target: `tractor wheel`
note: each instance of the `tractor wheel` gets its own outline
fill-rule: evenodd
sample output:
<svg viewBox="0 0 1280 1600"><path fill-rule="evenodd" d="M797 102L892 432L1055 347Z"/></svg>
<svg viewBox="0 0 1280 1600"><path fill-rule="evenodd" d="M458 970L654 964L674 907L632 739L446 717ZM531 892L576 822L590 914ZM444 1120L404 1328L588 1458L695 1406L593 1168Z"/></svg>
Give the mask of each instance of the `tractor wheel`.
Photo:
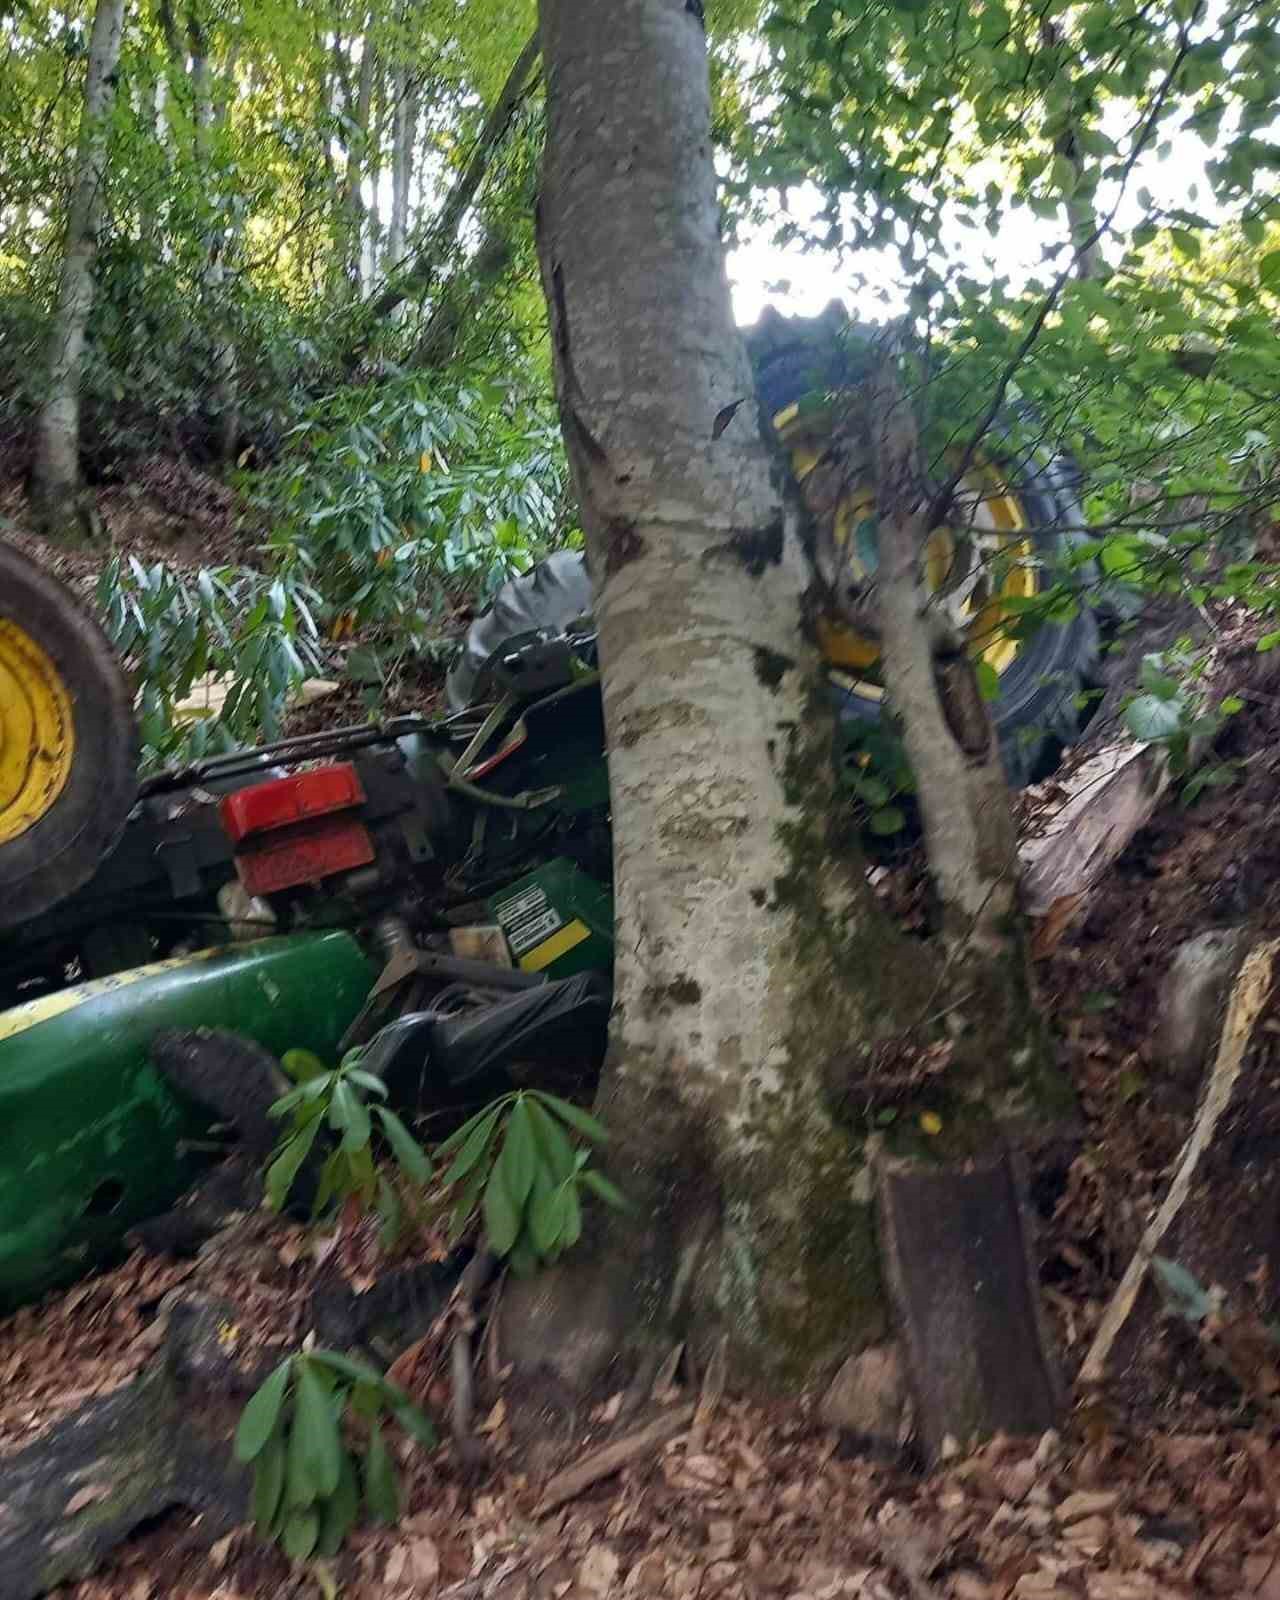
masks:
<svg viewBox="0 0 1280 1600"><path fill-rule="evenodd" d="M984 457L974 462L956 493L957 527L935 529L925 556L930 587L968 643L970 655L995 671L997 691L990 710L1009 782L1018 788L1036 779L1080 730L1079 695L1089 686L1098 661L1099 639L1095 613L1082 604L1068 621L1043 623L1023 639L1013 629L1019 605L1054 585L1072 548L1087 537L1071 464L1060 456L1032 462L1011 446L1005 460L1000 441L1012 431L1007 418L993 426ZM859 382L856 332L841 305L835 301L820 317L787 319L768 309L745 335L752 358L759 398L800 482L820 462L828 435L824 407L798 404ZM857 747L860 725L880 720L883 703L876 644L841 626L818 629L847 745ZM853 572L870 581L876 568L874 495L854 482L837 511L837 534L853 542ZM1091 574L1081 569L1072 581L1085 582Z"/></svg>
<svg viewBox="0 0 1280 1600"><path fill-rule="evenodd" d="M1044 623L1023 639L1011 628L1019 605L1052 586L1069 551L1086 536L1070 463L1058 458L1013 466L1002 459L998 423L984 458L974 463L955 498L964 515L958 527L935 530L927 560L932 587L969 643L970 653L996 673L997 694L990 708L1009 782L1018 788L1035 779L1079 730L1079 700L1096 667L1099 645L1095 613L1082 605L1069 621ZM760 399L801 483L823 457L824 411L797 402L859 382L856 362L849 357L849 323L842 307L835 305L817 319L787 319L768 311L746 335ZM448 700L455 709L467 705L483 663L511 636L539 628L559 630L578 619L591 605L590 585L581 555L564 550L502 586L489 609L474 621L448 683ZM846 748L857 751L861 729L881 718L884 696L877 669L878 646L841 626L818 630ZM875 505L870 490L853 483L837 513L837 526L854 545L854 566L870 578L875 570Z"/></svg>
<svg viewBox="0 0 1280 1600"><path fill-rule="evenodd" d="M57 903L84 884L119 838L135 798L138 749L128 688L105 634L58 582L10 546L0 544L0 928L18 925Z"/></svg>

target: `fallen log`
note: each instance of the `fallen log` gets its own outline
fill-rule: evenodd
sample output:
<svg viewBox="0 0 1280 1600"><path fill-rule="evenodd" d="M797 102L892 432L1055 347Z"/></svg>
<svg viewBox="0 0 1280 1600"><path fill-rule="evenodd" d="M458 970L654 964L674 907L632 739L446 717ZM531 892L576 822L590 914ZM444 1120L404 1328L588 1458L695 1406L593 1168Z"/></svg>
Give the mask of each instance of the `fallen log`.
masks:
<svg viewBox="0 0 1280 1600"><path fill-rule="evenodd" d="M1040 786L1028 799L1032 808L1019 845L1025 911L1031 918L1046 922L1053 931L1052 944L1070 922L1083 914L1094 886L1151 817L1173 781L1165 749L1128 738L1114 740L1083 756L1066 774Z"/></svg>
<svg viewBox="0 0 1280 1600"><path fill-rule="evenodd" d="M235 1360L231 1309L217 1300L177 1296L168 1307L165 1341L160 1354L134 1381L104 1399L91 1401L16 1453L0 1460L0 1594L7 1600L34 1600L59 1584L86 1575L141 1523L175 1506L202 1514L202 1531L212 1542L245 1520L249 1472L234 1461L229 1445L240 1407L261 1375L242 1372Z"/></svg>

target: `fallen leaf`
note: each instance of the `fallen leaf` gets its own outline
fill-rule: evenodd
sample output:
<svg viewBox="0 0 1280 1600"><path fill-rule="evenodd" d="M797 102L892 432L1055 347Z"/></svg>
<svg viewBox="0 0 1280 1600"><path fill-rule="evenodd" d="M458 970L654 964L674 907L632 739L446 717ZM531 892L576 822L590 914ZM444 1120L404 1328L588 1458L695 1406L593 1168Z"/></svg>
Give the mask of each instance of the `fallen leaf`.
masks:
<svg viewBox="0 0 1280 1600"><path fill-rule="evenodd" d="M1098 1491L1080 1490L1070 1495L1055 1508L1055 1519L1064 1527L1077 1520L1109 1512L1117 1506L1120 1496L1115 1490L1102 1490Z"/></svg>
<svg viewBox="0 0 1280 1600"><path fill-rule="evenodd" d="M71 1516L104 1500L110 1494L110 1485L89 1485L74 1494L64 1508L64 1515Z"/></svg>
<svg viewBox="0 0 1280 1600"><path fill-rule="evenodd" d="M577 1568L577 1583L579 1588L589 1594L604 1596L610 1593L616 1581L619 1569L619 1559L608 1545L601 1543L591 1546Z"/></svg>

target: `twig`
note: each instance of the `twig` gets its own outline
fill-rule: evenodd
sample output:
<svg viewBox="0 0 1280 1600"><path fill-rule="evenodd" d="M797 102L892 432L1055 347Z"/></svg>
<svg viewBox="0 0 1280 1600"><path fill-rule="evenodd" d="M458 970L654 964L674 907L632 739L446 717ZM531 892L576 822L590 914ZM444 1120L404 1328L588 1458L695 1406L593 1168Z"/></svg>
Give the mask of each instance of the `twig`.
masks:
<svg viewBox="0 0 1280 1600"><path fill-rule="evenodd" d="M533 1512L535 1519L544 1516L575 1497L594 1484L649 1454L687 1429L695 1414L695 1406L690 1403L671 1410L640 1429L591 1453L550 1480Z"/></svg>
<svg viewBox="0 0 1280 1600"><path fill-rule="evenodd" d="M454 1448L460 1460L468 1466L478 1462L484 1452L472 1431L474 1403L471 1337L475 1327L474 1304L492 1276L496 1263L494 1256L486 1250L478 1250L465 1269L456 1288L451 1310L456 1324L450 1350L451 1387L450 1424Z"/></svg>
<svg viewBox="0 0 1280 1600"><path fill-rule="evenodd" d="M923 1551L923 1540L917 1535L896 1536L881 1534L881 1551L886 1559L905 1581L914 1600L942 1600L939 1591L929 1583L926 1574L931 1565Z"/></svg>
<svg viewBox="0 0 1280 1600"><path fill-rule="evenodd" d="M727 1368L727 1335L722 1334L715 1346L708 1363L690 1432L690 1453L698 1453L702 1449L708 1424L723 1395Z"/></svg>
<svg viewBox="0 0 1280 1600"><path fill-rule="evenodd" d="M1096 1335L1079 1373L1080 1383L1100 1384L1113 1346L1133 1308L1154 1254L1187 1198L1198 1167L1231 1100L1256 1020L1270 995L1274 962L1280 939L1255 946L1246 959L1234 985L1208 1087L1167 1196L1147 1230L1103 1316Z"/></svg>

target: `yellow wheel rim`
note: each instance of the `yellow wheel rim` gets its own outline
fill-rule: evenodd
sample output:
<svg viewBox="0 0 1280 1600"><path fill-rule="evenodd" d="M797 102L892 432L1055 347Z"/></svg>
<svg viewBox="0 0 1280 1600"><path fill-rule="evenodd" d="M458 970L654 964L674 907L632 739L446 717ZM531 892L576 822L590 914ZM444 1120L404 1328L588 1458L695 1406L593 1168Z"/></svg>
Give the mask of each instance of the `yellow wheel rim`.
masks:
<svg viewBox="0 0 1280 1600"><path fill-rule="evenodd" d="M74 758L75 740L71 701L53 661L28 634L12 621L0 620L0 843L7 842L26 832L51 810L66 785Z"/></svg>
<svg viewBox="0 0 1280 1600"><path fill-rule="evenodd" d="M1019 498L991 464L978 463L968 472L955 497L964 517L956 527L938 528L931 534L925 553L926 583L967 639L970 654L1002 675L1016 659L1020 646L1008 628L1016 612L1009 602L1029 598L1038 593L1040 580L1027 521ZM866 698L878 700L884 695L877 671L878 644L840 623L822 620L817 627L819 647L838 681ZM870 485L856 485L840 500L833 517L836 546L850 549L849 570L860 581L870 578L875 570L875 498ZM774 417L775 429L790 449L792 469L800 485L823 459L825 414L818 412L801 417L798 407L790 406Z"/></svg>

